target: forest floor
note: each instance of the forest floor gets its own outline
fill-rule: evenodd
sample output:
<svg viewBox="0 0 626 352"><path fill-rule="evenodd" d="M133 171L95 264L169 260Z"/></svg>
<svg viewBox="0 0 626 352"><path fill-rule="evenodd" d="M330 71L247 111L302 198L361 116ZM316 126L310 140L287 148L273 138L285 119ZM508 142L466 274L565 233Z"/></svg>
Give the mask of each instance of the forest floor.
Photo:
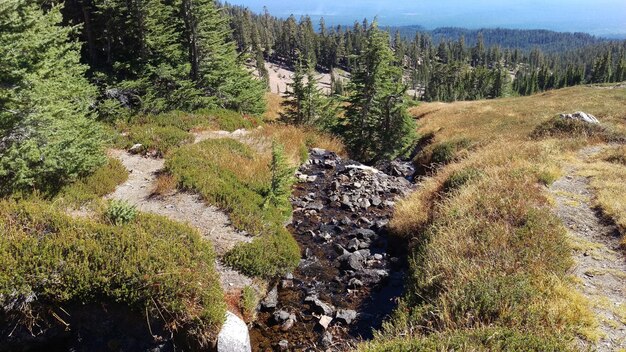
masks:
<svg viewBox="0 0 626 352"><path fill-rule="evenodd" d="M216 269L220 275L222 287L227 294L240 292L244 287L256 285L253 279L234 270L222 264L219 259L237 244L241 242L250 242L253 237L233 227L227 215L219 209L208 205L196 194L178 191L173 191L165 195L155 196L153 192L159 173L164 169L164 159L145 157L141 155L131 154L124 150L115 149L109 152L111 156L119 159L129 172L128 180L117 187L115 191L107 196L108 199L124 200L136 206L139 211L152 213L164 216L172 220L186 223L199 231L201 235L213 244L218 258L216 262ZM195 143L212 138L233 138L238 139L247 134L246 130L238 130L234 132L218 131L206 131L195 133Z"/></svg>
<svg viewBox="0 0 626 352"><path fill-rule="evenodd" d="M598 319L600 335L595 346L586 346L598 351L616 351L626 346L626 257L620 247L619 233L617 227L611 222L606 220L592 205L593 195L588 178L579 175L581 166L577 163L564 166L565 175L554 183L550 189L556 200L556 214L563 222L573 243L575 263L573 273L580 284L581 291L590 301ZM578 153L578 158L581 163L602 151L602 146L586 147Z"/></svg>

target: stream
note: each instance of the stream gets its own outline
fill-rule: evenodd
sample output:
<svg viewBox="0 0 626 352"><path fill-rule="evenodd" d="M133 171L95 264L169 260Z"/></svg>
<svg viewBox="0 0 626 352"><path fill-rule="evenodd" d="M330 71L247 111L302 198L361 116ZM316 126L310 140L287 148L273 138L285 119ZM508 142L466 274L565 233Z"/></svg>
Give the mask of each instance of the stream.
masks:
<svg viewBox="0 0 626 352"><path fill-rule="evenodd" d="M334 153L319 149L312 149L308 163L300 168L297 175L300 180L292 193L293 219L288 227L301 247L302 258L297 269L274 283L268 295L261 302L257 319L250 330L253 351L313 351L324 350L341 351L352 350L358 342L372 338L373 330L380 328L384 320L393 310L402 293L406 267L406 247L394 242L387 235L387 226L393 210L394 203L412 190L410 179L414 171L409 163L391 162L383 168L391 175L350 160L341 159Z"/></svg>

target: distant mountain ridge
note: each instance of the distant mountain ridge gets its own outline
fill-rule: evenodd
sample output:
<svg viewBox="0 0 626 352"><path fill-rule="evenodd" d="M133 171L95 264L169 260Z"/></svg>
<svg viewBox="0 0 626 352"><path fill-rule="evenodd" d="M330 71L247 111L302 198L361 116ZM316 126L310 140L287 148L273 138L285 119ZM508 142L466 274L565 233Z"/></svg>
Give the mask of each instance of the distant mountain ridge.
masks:
<svg viewBox="0 0 626 352"><path fill-rule="evenodd" d="M598 37L587 33L578 32L574 33L570 32L558 32L549 30L535 29L517 29L495 28L471 29L456 27L442 27L431 30L427 30L423 27L418 25L407 26L387 27L391 32L399 31L401 35L406 38L413 38L417 32L422 33L429 34L435 43L445 40L450 41L457 41L463 36L466 44L471 46L476 44L479 34L482 33L485 46L499 45L503 48L518 49L527 51L537 47L546 53L560 52L584 47L608 41L611 39Z"/></svg>

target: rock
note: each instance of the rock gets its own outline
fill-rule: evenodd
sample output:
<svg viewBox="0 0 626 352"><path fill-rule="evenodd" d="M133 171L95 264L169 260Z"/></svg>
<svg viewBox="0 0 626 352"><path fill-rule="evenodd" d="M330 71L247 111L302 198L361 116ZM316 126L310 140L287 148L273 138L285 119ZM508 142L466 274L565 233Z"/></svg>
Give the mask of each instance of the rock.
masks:
<svg viewBox="0 0 626 352"><path fill-rule="evenodd" d="M326 330L332 321L332 317L326 315L322 315L319 320L318 323Z"/></svg>
<svg viewBox="0 0 626 352"><path fill-rule="evenodd" d="M329 348L332 344L333 340L333 336L330 332L326 331L323 335L321 339L320 344L325 348Z"/></svg>
<svg viewBox="0 0 626 352"><path fill-rule="evenodd" d="M289 342L286 340L281 340L278 344L278 349L281 351L287 351L289 348Z"/></svg>
<svg viewBox="0 0 626 352"><path fill-rule="evenodd" d="M374 206L379 206L382 202L381 198L377 196L373 196L371 199L371 204Z"/></svg>
<svg viewBox="0 0 626 352"><path fill-rule="evenodd" d="M309 203L306 207L306 209L311 210L316 210L318 211L323 209L324 207L323 203L320 201L314 201L316 202Z"/></svg>
<svg viewBox="0 0 626 352"><path fill-rule="evenodd" d="M387 278L390 274L386 271L381 269L365 269L360 272L361 279L366 282L374 284L376 284Z"/></svg>
<svg viewBox="0 0 626 352"><path fill-rule="evenodd" d="M357 251L358 252L356 252L339 257L345 269L350 270L359 271L363 270L363 262L365 259L362 255L362 254Z"/></svg>
<svg viewBox="0 0 626 352"><path fill-rule="evenodd" d="M369 229L358 229L353 233L358 237L356 238L362 239L375 240L378 236L373 230Z"/></svg>
<svg viewBox="0 0 626 352"><path fill-rule="evenodd" d="M376 253L378 254L374 254L373 258L376 260L380 260L379 261L383 259L383 255Z"/></svg>
<svg viewBox="0 0 626 352"><path fill-rule="evenodd" d="M347 249L353 252L358 250L359 248L360 243L358 239L354 238L348 242Z"/></svg>
<svg viewBox="0 0 626 352"><path fill-rule="evenodd" d="M317 176L313 175L311 176L307 176L306 179L307 182L315 182L317 180Z"/></svg>
<svg viewBox="0 0 626 352"><path fill-rule="evenodd" d="M129 148L128 152L132 154L137 154L141 152L143 148L143 145L138 143L136 144L135 144Z"/></svg>
<svg viewBox="0 0 626 352"><path fill-rule="evenodd" d="M281 330L286 332L292 328L296 321L296 318L294 314L290 314L288 319L285 320L281 327Z"/></svg>
<svg viewBox="0 0 626 352"><path fill-rule="evenodd" d="M335 319L349 325L350 324L356 319L357 315L356 311L347 309L339 309L336 314Z"/></svg>
<svg viewBox="0 0 626 352"><path fill-rule="evenodd" d="M291 315L287 311L281 310L274 312L273 317L275 322L281 324L288 320L289 319Z"/></svg>
<svg viewBox="0 0 626 352"><path fill-rule="evenodd" d="M226 320L222 327L222 328L217 337L217 352L247 352L251 351L251 346L248 328L244 321L231 312L226 312Z"/></svg>
<svg viewBox="0 0 626 352"><path fill-rule="evenodd" d="M581 111L570 114L561 114L560 117L564 119L569 119L582 121L587 123L598 124L600 123L598 119L594 116Z"/></svg>
<svg viewBox="0 0 626 352"><path fill-rule="evenodd" d="M278 303L278 296L277 287L274 287L273 289L269 291L267 295L263 300L261 303L261 307L264 309L275 309Z"/></svg>
<svg viewBox="0 0 626 352"><path fill-rule="evenodd" d="M333 246L334 251L338 254L340 255L344 255L348 253L348 252L342 245L338 243L334 243Z"/></svg>
<svg viewBox="0 0 626 352"><path fill-rule="evenodd" d="M306 297L304 301L305 303L309 303L312 311L318 314L331 315L334 313L334 308L330 305L320 300L317 296L313 295Z"/></svg>
<svg viewBox="0 0 626 352"><path fill-rule="evenodd" d="M363 282L356 278L351 278L348 283L349 286L353 288L358 288L363 286Z"/></svg>
<svg viewBox="0 0 626 352"><path fill-rule="evenodd" d="M363 171L368 173L375 174L379 173L379 170L375 169L376 168L358 164L360 165L347 165L345 166L347 170L356 170Z"/></svg>
<svg viewBox="0 0 626 352"><path fill-rule="evenodd" d="M359 206L364 209L370 208L371 204L369 200L364 198L360 201L359 202Z"/></svg>

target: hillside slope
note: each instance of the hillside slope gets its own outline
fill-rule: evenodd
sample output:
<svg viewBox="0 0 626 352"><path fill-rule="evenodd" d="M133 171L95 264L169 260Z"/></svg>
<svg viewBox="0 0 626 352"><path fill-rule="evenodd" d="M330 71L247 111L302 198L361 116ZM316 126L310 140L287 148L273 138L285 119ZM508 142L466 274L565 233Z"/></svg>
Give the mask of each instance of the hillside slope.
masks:
<svg viewBox="0 0 626 352"><path fill-rule="evenodd" d="M412 110L423 138L415 160L425 174L418 190L398 205L391 225L396 235L412 242L412 275L400 307L374 342L361 346L365 350L430 351L435 350L575 350L587 346L593 349L611 350L622 344L626 320L623 314L624 305L585 286L585 270L578 269L588 247L579 245L587 233L602 239L615 262L615 275L595 274L608 280L624 280L624 256L616 239L607 237L603 227L590 227L588 232L579 232L569 222L565 227L555 199L563 193L550 193L548 187L558 180L557 189L567 180L584 179L589 195L582 209L598 209L599 213L582 213L622 231L626 189L626 169L621 161L626 133L626 89L608 89L604 87L575 87L527 97L469 102L424 104ZM557 115L581 110L593 114L601 120L599 126L561 120ZM604 151L593 157L579 158L579 150L591 146Z"/></svg>

